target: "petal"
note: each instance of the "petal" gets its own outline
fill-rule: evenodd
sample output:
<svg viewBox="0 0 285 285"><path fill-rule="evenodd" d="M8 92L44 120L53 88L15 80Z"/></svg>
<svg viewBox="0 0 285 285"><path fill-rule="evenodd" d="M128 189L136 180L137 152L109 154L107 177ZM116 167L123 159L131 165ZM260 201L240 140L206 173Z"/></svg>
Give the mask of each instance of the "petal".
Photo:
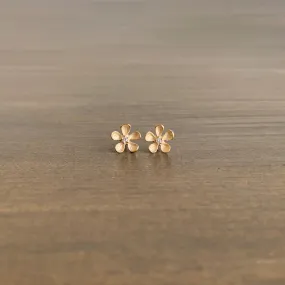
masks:
<svg viewBox="0 0 285 285"><path fill-rule="evenodd" d="M122 134L125 136L129 134L131 127L131 125L129 124L124 124L126 125L122 125L121 128Z"/></svg>
<svg viewBox="0 0 285 285"><path fill-rule="evenodd" d="M161 149L162 152L166 153L170 152L171 148L171 146L167 143L163 143L160 145Z"/></svg>
<svg viewBox="0 0 285 285"><path fill-rule="evenodd" d="M122 139L122 135L117 131L113 131L115 132L112 132L111 137L113 140L121 140Z"/></svg>
<svg viewBox="0 0 285 285"><path fill-rule="evenodd" d="M156 137L153 133L149 131L146 135L145 138L145 140L149 142L153 142L156 141Z"/></svg>
<svg viewBox="0 0 285 285"><path fill-rule="evenodd" d="M134 152L138 151L139 147L139 145L135 143L131 142L128 143L128 150L129 148L130 152Z"/></svg>
<svg viewBox="0 0 285 285"><path fill-rule="evenodd" d="M164 129L164 126L162 125L157 125L155 129L156 133L156 134L159 138L162 134Z"/></svg>
<svg viewBox="0 0 285 285"><path fill-rule="evenodd" d="M149 147L149 151L153 153L156 153L158 149L158 144L156 143L152 143Z"/></svg>
<svg viewBox="0 0 285 285"><path fill-rule="evenodd" d="M129 140L137 140L141 138L141 136L140 132L137 131L129 135Z"/></svg>
<svg viewBox="0 0 285 285"><path fill-rule="evenodd" d="M167 141L169 141L174 139L174 132L171 130L169 130L163 135L162 140Z"/></svg>
<svg viewBox="0 0 285 285"><path fill-rule="evenodd" d="M119 142L121 143L116 144L115 148L118 153L120 153L124 152L125 148L125 144L123 142Z"/></svg>

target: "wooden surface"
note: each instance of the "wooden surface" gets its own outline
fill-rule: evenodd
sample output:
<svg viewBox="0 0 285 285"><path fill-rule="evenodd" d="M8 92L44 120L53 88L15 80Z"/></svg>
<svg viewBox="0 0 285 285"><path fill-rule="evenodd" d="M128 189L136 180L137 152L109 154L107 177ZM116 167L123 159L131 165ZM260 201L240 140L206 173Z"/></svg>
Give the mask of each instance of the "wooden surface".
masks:
<svg viewBox="0 0 285 285"><path fill-rule="evenodd" d="M166 1L16 0L0 0L0 285L246 285L285 285L285 90L284 86L285 50L285 1L246 0L236 1L216 0ZM140 141L141 150L136 154L116 154L109 134L123 123L130 123L144 134L159 122L175 131L176 137L169 155L147 153L147 143Z"/></svg>

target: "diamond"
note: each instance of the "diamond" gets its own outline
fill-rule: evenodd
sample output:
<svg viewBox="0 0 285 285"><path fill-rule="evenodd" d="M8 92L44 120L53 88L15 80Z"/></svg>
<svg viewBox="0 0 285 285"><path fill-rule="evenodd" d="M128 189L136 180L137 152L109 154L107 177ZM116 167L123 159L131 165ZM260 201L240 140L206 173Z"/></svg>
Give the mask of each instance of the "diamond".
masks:
<svg viewBox="0 0 285 285"><path fill-rule="evenodd" d="M157 138L157 143L160 144L164 141L160 138Z"/></svg>
<svg viewBox="0 0 285 285"><path fill-rule="evenodd" d="M126 144L127 142L128 144L128 137L126 136L127 137L123 137L122 142Z"/></svg>

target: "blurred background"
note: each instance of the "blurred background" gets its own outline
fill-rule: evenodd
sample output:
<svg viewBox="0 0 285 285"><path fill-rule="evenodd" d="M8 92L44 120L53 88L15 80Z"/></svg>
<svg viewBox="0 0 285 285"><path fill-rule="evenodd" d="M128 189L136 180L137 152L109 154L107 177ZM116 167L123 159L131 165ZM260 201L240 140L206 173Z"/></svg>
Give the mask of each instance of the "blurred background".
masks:
<svg viewBox="0 0 285 285"><path fill-rule="evenodd" d="M0 283L7 285L95 285L149 284L158 285L245 285L285 285L285 232L284 175L285 155L284 138L285 108L284 89L285 47L285 2L280 0L93 0L0 0ZM149 155L147 142L140 140L140 151L135 154L116 154L109 134L126 122L144 134L160 122L177 133L170 154Z"/></svg>

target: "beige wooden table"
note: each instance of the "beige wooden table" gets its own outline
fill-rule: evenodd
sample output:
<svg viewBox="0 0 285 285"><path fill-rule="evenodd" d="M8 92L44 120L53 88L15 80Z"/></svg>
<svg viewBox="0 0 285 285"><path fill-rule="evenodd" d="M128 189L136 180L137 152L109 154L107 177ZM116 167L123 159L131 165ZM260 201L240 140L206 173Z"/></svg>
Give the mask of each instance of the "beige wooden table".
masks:
<svg viewBox="0 0 285 285"><path fill-rule="evenodd" d="M16 0L0 0L0 285L258 285L285 285L285 71L285 1L227 0L166 1ZM150 155L144 141L140 141L141 149L137 154L116 154L109 134L123 123L130 123L144 134L159 122L176 132L170 155Z"/></svg>

